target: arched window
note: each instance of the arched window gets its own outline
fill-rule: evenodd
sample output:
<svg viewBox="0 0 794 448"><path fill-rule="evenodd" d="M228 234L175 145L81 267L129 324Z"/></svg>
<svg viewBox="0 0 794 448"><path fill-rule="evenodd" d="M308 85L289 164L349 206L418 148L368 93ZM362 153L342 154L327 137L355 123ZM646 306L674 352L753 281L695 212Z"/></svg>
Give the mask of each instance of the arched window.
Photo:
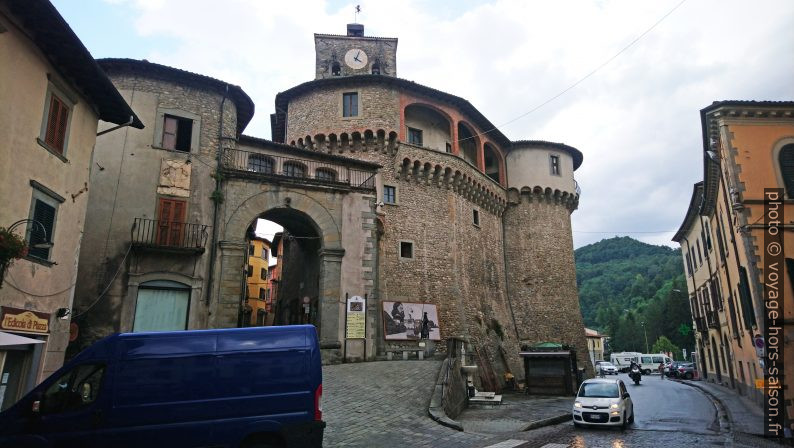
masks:
<svg viewBox="0 0 794 448"><path fill-rule="evenodd" d="M794 198L794 144L787 144L781 148L779 155L779 165L784 184L787 198Z"/></svg>
<svg viewBox="0 0 794 448"><path fill-rule="evenodd" d="M335 171L331 169L327 168L317 168L315 172L315 179L323 181L329 181L333 182L337 180L337 175Z"/></svg>
<svg viewBox="0 0 794 448"><path fill-rule="evenodd" d="M334 62L332 65L332 67L331 72L332 76L340 76L341 74L341 67L339 63L338 62Z"/></svg>
<svg viewBox="0 0 794 448"><path fill-rule="evenodd" d="M133 332L152 331L164 331L183 330L187 329L187 312L189 305L191 288L187 285L169 280L156 280L140 284L137 297L134 322L133 323Z"/></svg>
<svg viewBox="0 0 794 448"><path fill-rule="evenodd" d="M377 61L372 65L371 72L372 74L379 75L381 74L380 66L378 61Z"/></svg>
<svg viewBox="0 0 794 448"><path fill-rule="evenodd" d="M258 154L249 154L248 159L248 171L256 172L261 173L273 173L274 167L274 159L270 157L264 155Z"/></svg>
<svg viewBox="0 0 794 448"><path fill-rule="evenodd" d="M294 177L305 177L306 173L305 166L299 163L289 161L291 162L285 162L283 166L283 171L284 175Z"/></svg>

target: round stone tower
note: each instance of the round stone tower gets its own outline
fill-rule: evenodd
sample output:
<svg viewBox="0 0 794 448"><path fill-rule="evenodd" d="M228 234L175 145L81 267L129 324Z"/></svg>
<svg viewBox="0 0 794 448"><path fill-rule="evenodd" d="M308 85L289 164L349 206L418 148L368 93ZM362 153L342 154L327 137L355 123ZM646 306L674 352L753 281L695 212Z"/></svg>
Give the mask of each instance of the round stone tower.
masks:
<svg viewBox="0 0 794 448"><path fill-rule="evenodd" d="M567 145L542 141L514 141L507 156L508 204L503 219L508 294L515 317L521 344L533 345L544 342L553 342L567 345L576 350L578 367L592 373L577 290L570 215L577 207L580 193L573 174L583 161L582 152Z"/></svg>

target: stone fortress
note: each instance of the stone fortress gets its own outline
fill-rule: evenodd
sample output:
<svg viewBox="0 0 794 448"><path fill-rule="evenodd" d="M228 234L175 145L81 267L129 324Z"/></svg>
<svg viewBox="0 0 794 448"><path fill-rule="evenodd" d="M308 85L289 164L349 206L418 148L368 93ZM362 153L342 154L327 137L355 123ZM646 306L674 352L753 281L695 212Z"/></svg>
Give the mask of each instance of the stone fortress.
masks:
<svg viewBox="0 0 794 448"><path fill-rule="evenodd" d="M74 349L112 331L131 331L157 322L142 306L158 290L177 303L176 322L188 329L237 326L245 294L244 273L249 237L258 217L274 221L285 227L276 323L312 322L317 326L325 362L373 360L391 350L419 347L420 340L385 338L392 302L436 305L436 350L443 351L449 337L469 342L482 376L497 379L507 371L522 379L521 347L550 341L576 349L578 365L592 374L577 293L570 215L577 208L580 192L573 175L584 159L580 151L564 144L535 140L511 141L465 99L397 77L397 39L364 36L363 25L350 24L346 35L315 34L316 78L277 94L271 119L272 141L243 135L255 107L242 89L212 78L145 61L106 59L98 62L146 125L144 130L129 129L97 144L95 160L102 169L92 171L92 194L86 224L75 305L81 330ZM346 339L346 296L366 297L366 329L364 339ZM141 235L141 227L164 216L184 223Z"/></svg>

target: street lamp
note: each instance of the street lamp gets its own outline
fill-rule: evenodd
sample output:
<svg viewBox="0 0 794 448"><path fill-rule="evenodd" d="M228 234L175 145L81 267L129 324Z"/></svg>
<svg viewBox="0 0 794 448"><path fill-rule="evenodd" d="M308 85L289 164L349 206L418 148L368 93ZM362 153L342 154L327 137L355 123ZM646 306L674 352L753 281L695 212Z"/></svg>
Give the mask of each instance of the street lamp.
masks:
<svg viewBox="0 0 794 448"><path fill-rule="evenodd" d="M642 321L641 324L642 325L645 338L646 348L646 352L644 353L649 353L648 342L647 338L647 334L644 321Z"/></svg>
<svg viewBox="0 0 794 448"><path fill-rule="evenodd" d="M53 243L49 241L46 229L42 223L36 220L32 219L22 219L17 221L10 225L7 230L10 234L15 228L24 223L31 223L40 227L43 234L43 241L35 244L30 245L30 247L41 249L48 249L52 247Z"/></svg>

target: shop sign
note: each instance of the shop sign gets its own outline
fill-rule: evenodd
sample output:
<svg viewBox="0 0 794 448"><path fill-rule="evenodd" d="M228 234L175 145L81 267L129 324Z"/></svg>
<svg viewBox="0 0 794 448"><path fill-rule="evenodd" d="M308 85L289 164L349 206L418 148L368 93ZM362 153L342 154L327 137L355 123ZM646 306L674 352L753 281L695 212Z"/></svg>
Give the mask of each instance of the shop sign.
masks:
<svg viewBox="0 0 794 448"><path fill-rule="evenodd" d="M0 307L0 330L5 330L15 332L46 334L49 332L49 326L50 314L40 312L8 307Z"/></svg>

